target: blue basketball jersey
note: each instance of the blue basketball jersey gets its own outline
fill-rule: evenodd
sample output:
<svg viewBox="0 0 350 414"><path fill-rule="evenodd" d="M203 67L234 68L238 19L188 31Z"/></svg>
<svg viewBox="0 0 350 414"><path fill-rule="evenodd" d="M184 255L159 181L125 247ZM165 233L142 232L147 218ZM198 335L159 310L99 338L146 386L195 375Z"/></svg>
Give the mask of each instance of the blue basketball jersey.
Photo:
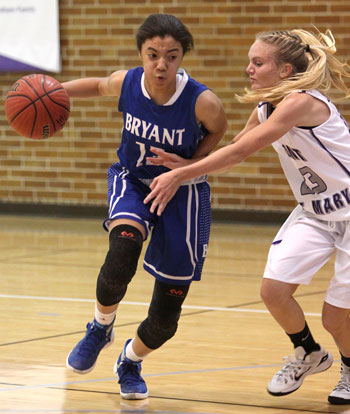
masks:
<svg viewBox="0 0 350 414"><path fill-rule="evenodd" d="M144 86L144 71L141 66L128 71L123 82L118 109L123 112L124 124L121 144L117 152L121 164L134 176L141 179L151 179L169 170L163 166L146 165L146 157L155 156L150 150L151 146L161 148L168 152L174 153L184 158L191 158L197 149L199 141L204 137L205 131L197 122L195 114L195 106L198 95L208 88L192 79L181 68L177 76L177 85L176 92L166 104L162 105L155 104L148 94Z"/></svg>
<svg viewBox="0 0 350 414"><path fill-rule="evenodd" d="M113 164L108 171L109 218L104 222L107 230L110 220L127 219L140 223L145 228L146 238L151 233L144 260L144 269L158 279L166 283L185 285L194 280L200 280L209 240L211 215L209 186L204 176L188 181L181 186L160 217L150 211L150 205L145 205L143 201L150 191L149 185L153 178L168 170L162 166L146 165L146 157L155 155L149 150L151 146L158 147L186 158L191 158L197 149L199 141L205 136L205 129L198 125L195 114L195 105L198 97L207 87L198 83L192 79L182 70L177 75L176 92L165 105L156 105L151 99L144 86L144 68L136 68L128 71L124 80L118 107L123 114L124 122L121 144L117 152L120 162Z"/></svg>

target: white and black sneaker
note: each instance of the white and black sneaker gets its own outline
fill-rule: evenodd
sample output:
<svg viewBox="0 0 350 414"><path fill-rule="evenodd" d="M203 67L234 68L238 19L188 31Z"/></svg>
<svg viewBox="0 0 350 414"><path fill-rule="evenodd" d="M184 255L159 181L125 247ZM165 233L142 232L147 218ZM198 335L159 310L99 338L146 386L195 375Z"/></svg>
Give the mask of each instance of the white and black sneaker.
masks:
<svg viewBox="0 0 350 414"><path fill-rule="evenodd" d="M348 367L342 363L341 366L341 378L338 384L331 393L328 397L328 401L332 404L342 405L343 404L350 404L350 367Z"/></svg>
<svg viewBox="0 0 350 414"><path fill-rule="evenodd" d="M315 351L308 354L307 355L303 347L300 346L295 349L295 355L284 358L287 363L280 371L276 373L267 386L267 391L274 396L283 396L291 393L297 390L302 384L306 376L327 370L332 365L333 359L331 355L321 347L320 351Z"/></svg>

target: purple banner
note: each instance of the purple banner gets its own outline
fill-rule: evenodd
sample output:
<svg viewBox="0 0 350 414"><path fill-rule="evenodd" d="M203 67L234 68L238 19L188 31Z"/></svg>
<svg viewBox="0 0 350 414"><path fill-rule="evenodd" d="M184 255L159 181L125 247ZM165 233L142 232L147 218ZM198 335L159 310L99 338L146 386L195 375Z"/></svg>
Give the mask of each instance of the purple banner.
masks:
<svg viewBox="0 0 350 414"><path fill-rule="evenodd" d="M24 72L28 71L33 72L40 72L43 70L42 69L22 63L12 59L10 59L0 55L0 63L1 71L18 72Z"/></svg>

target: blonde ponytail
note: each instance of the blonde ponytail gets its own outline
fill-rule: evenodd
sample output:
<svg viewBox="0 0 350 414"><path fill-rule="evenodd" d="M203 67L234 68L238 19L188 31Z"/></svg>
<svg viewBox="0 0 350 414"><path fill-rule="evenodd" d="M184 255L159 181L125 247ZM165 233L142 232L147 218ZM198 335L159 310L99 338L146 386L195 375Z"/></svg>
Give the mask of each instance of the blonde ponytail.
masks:
<svg viewBox="0 0 350 414"><path fill-rule="evenodd" d="M335 40L330 30L328 30L324 33L318 32L317 36L305 30L299 30L295 29L290 31L279 31L259 33L256 37L256 39L276 47L275 58L277 65L284 63L288 63L292 65L293 71L291 77L269 88L264 88L253 90L245 89L245 93L243 96L235 95L240 102L249 103L257 103L261 101L278 102L293 91L300 90L317 89L326 95L334 88L339 91L346 97L350 97L350 90L346 85L344 79L350 78L350 67L347 63L343 63L334 56L336 52Z"/></svg>

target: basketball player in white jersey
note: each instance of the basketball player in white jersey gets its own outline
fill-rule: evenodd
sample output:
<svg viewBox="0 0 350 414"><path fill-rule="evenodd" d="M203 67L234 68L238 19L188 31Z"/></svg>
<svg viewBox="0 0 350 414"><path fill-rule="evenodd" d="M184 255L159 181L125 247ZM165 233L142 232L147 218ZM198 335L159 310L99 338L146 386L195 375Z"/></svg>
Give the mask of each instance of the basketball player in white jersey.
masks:
<svg viewBox="0 0 350 414"><path fill-rule="evenodd" d="M348 126L334 105L327 97L331 89L336 89L348 97L350 92L343 80L350 78L350 67L335 57L336 48L334 39L330 31L316 35L303 30L269 32L258 34L248 53L249 63L246 71L250 79L251 89L238 99L242 102L258 103L244 128L235 138L231 144L215 152L205 159L188 166L182 166L181 159L157 150L158 162L175 169L155 179L151 186L152 191L145 200L145 204L153 200L150 210L161 214L181 182L203 174L225 170L244 160L253 153L271 144L277 152L284 171L298 204L278 233L272 244L268 257L261 290L261 296L272 315L289 337L294 346L295 353L286 364L269 382L267 389L271 395L282 396L296 391L302 384L306 376L326 370L332 365L332 356L315 341L306 322L303 310L293 296L299 284L309 284L313 276L329 259L335 251L335 270L326 293L322 313L323 325L332 335L341 355L341 379L327 399L332 404L350 404L350 151L350 135Z"/></svg>

